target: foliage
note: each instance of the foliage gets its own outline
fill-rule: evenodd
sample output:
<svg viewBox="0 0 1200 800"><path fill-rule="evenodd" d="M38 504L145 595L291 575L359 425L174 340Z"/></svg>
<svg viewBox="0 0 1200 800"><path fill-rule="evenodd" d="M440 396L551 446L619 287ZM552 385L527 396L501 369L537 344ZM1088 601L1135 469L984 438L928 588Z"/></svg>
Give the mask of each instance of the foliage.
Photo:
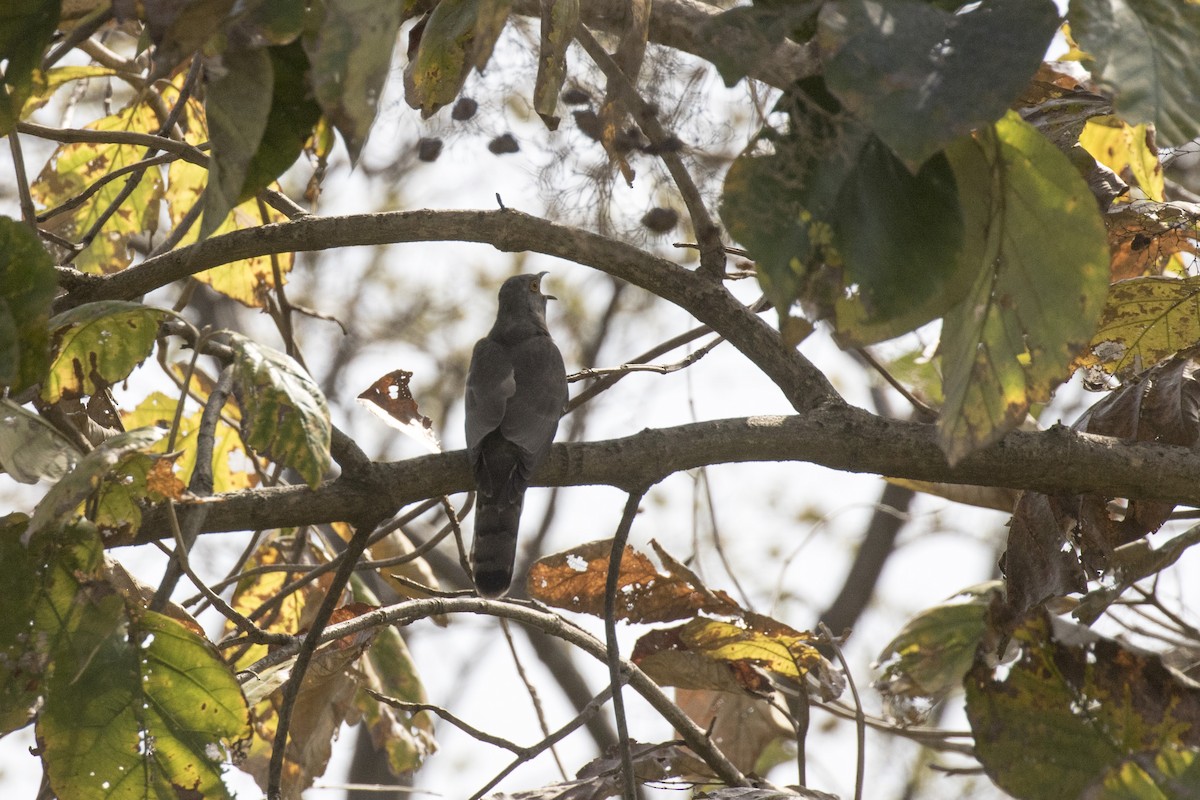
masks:
<svg viewBox="0 0 1200 800"><path fill-rule="evenodd" d="M1157 596L1157 582L1200 538L1197 530L1159 532L1181 505L1197 505L1200 215L1186 169L1161 156L1200 135L1200 4L1072 0L1064 18L1051 0L757 2L720 13L702 4L563 0L319 0L102 3L19 0L0 11L0 126L20 167L33 139L56 142L41 169L12 175L21 219L0 216L0 468L43 493L0 521L0 731L34 727L49 791L60 798L229 797L228 771L247 771L274 799L298 797L326 769L340 728L360 722L392 776L417 772L435 749L434 715L502 748L509 745L426 703L422 671L396 624L445 617L447 607L522 620L609 664L620 740L569 778L512 797L604 798L641 782L703 781L710 797L820 797L803 772L810 705L866 719L846 704L839 638L753 605L755 592L725 592L652 539L653 557L623 543L645 488L676 472L735 462L800 460L897 477L893 486L965 499L964 486L1017 491L998 580L916 615L880 652L879 689L892 717L872 724L900 737L963 688L972 745L933 734L1016 798L1182 797L1200 782L1200 696L1173 666L1200 652L1198 630ZM608 484L630 494L623 534L535 561L524 592L556 616L519 601L440 600L438 583L465 584L441 540L463 542L453 493L471 489L461 453L442 453L434 422L453 415L465 367L449 357L430 370L445 388L437 411L397 368L359 394L420 444L424 455L389 464L366 455L369 436L344 433L335 402L364 330L408 347L451 326L429 322L428 299L388 275L382 249L348 312L352 335L306 363L296 328L326 324L332 312L288 299L299 252L421 241L469 241L563 258L615 278L608 311L592 296L563 297L574 318L597 317L601 333L574 348L594 387L575 396L579 405L632 371L678 372L726 340L779 389L817 441L763 441L766 418L714 421L556 449L534 485ZM603 154L595 233L513 211L410 211L330 217L316 210L331 162L394 178L442 152L441 117L488 134L496 156L520 149L514 134L489 130L507 114L557 132L570 105L576 131ZM679 306L718 337L677 364L593 370L627 282ZM928 425L853 409L795 345L819 329L875 365L869 345L936 335L941 343L884 371ZM654 41L770 99L731 112L753 122L749 142L734 156L679 136L688 121L659 101L700 78L654 73ZM658 235L687 220L700 260L621 240L607 223L611 183L643 181L661 175L644 227ZM388 74L402 74L404 99L423 121L425 147L383 170L363 154L384 109ZM1079 370L1088 388L1112 390L1068 428L1018 431ZM224 582L201 580L188 559L198 537L225 531L256 532ZM1130 601L1157 609L1173 632L1151 653L1105 630ZM637 691L687 743L636 743L625 728L623 695ZM171 556L157 589L130 580L111 553L153 541ZM725 251L736 243L766 300L749 306L725 288ZM796 790L759 783L754 770L779 764L784 741L800 748ZM486 69L513 72L513 97L470 97ZM187 610L208 606L225 619L215 643ZM522 66L494 57L508 38L537 50ZM522 764L557 741L544 724L542 745L508 747ZM644 626L622 660L615 625ZM442 529L410 537L411 522L434 510ZM82 120L69 129L40 124L65 108ZM606 622L605 643L566 615ZM1060 30L1072 49L1058 62L1047 53ZM578 698L581 725L607 700ZM183 575L202 592L184 602L175 588ZM260 324L273 323L282 347L263 345ZM696 337L690 334L645 355L649 361ZM773 304L777 328L758 317Z"/></svg>

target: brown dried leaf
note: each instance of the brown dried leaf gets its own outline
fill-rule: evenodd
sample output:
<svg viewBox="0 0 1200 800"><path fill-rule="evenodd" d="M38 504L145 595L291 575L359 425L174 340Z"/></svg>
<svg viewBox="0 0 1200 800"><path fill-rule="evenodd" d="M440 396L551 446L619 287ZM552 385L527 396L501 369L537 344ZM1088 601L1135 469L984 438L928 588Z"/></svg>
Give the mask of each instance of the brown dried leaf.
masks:
<svg viewBox="0 0 1200 800"><path fill-rule="evenodd" d="M767 700L749 696L745 694L680 688L675 691L676 703L698 726L707 731L710 739L741 772L764 774L760 760L771 744L781 738L792 738L796 733L780 709Z"/></svg>
<svg viewBox="0 0 1200 800"><path fill-rule="evenodd" d="M360 403L387 424L417 441L432 452L441 452L442 448L431 419L421 414L409 387L413 372L397 369L383 376L358 396Z"/></svg>
<svg viewBox="0 0 1200 800"><path fill-rule="evenodd" d="M740 615L743 611L725 592L708 590L691 571L667 555L656 543L652 544L665 565L659 570L648 557L626 545L617 586L617 619L635 623L666 622L690 618L701 612L719 615ZM611 540L600 540L540 559L530 567L527 586L530 597L557 608L604 617L605 588L611 551Z"/></svg>

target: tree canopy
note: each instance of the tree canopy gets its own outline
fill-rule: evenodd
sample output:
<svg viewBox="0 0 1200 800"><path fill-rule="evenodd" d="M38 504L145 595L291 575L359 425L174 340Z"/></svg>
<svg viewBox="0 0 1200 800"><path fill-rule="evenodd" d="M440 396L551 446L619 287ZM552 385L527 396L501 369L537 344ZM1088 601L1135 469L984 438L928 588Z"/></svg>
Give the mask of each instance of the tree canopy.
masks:
<svg viewBox="0 0 1200 800"><path fill-rule="evenodd" d="M974 791L1024 799L1200 797L1200 619L1163 585L1179 577L1200 530L1183 524L1200 504L1200 300L1200 5L1182 0L759 1L737 6L685 0L12 0L0 13L0 131L10 146L0 225L0 462L11 512L0 519L0 735L33 728L46 798L230 798L236 772L249 773L271 800L297 797L326 771L339 729L358 722L378 770L352 770L363 783L417 781L446 727L513 756L508 767L476 784L439 787L448 796L631 799L657 785L722 799L824 798L813 719L845 720L858 754L841 792L880 797L865 768L867 731L921 745L903 796L940 796L924 778L930 763L955 774L953 797ZM483 599L470 591L462 532L473 489L465 453L442 448L440 433L459 417L467 350L452 339L485 334L497 281L476 263L395 257L395 244L472 243L523 260L552 257L603 283L566 282L555 318L574 386L559 440L532 485L554 488L509 599ZM797 463L888 478L841 589L802 608L771 596L778 542L743 516L722 545L706 469L759 463L779 472ZM520 630L578 716L553 722L538 710L542 739L527 747L471 725L460 708L428 702L422 677L448 668L455 628L433 630L436 658L409 653L409 631L471 617ZM976 505L1009 514L995 574L864 644L857 632L916 496L943 497L946 516ZM628 424L620 437L589 437L589 413L635 373L689 374L716 349L731 350L789 413L706 418L677 406L665 425ZM425 165L461 158L463 180L490 186L463 155L484 141L491 160L539 148L543 209L521 211L499 184L494 208L433 207L421 201ZM711 536L693 535L690 555L637 526L656 485L685 472L708 491ZM604 486L610 529L547 553L556 505L591 486ZM568 737L591 736L593 753L553 782L495 795L500 782ZM385 187L373 210L328 214L338 170ZM850 353L873 408L854 403L842 377L807 354L821 340ZM356 403L370 408L420 450L390 452L349 420ZM675 733L646 743L627 709L636 701ZM873 675L844 657L851 642L876 655ZM753 575L729 564L728 550L756 554ZM156 586L125 562L157 557ZM243 547L203 549L234 531ZM744 377L715 376L732 398ZM969 731L940 725L957 712Z"/></svg>

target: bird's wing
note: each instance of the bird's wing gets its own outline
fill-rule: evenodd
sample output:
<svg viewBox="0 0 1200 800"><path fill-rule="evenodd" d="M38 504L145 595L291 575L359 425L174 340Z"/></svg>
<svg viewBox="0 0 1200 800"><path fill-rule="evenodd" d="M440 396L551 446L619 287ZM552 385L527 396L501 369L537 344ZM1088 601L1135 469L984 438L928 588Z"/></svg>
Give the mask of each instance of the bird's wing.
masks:
<svg viewBox="0 0 1200 800"><path fill-rule="evenodd" d="M560 352L548 336L534 336L511 348L509 353L514 370L515 391L509 399L500 429L502 435L515 444L525 453L524 466L531 473L545 456L554 437L567 397L567 387L564 363Z"/></svg>
<svg viewBox="0 0 1200 800"><path fill-rule="evenodd" d="M478 341L474 349L467 377L465 399L465 427L468 450L475 453L484 437L501 426L510 399L517 390L513 364L508 348L485 337Z"/></svg>

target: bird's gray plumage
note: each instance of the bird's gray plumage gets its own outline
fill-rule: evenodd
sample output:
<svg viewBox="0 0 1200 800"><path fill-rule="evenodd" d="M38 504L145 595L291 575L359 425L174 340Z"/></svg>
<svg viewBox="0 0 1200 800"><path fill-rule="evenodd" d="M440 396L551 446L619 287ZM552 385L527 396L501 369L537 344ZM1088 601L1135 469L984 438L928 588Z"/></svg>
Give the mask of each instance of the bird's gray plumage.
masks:
<svg viewBox="0 0 1200 800"><path fill-rule="evenodd" d="M496 321L489 334L475 345L467 378L466 399L466 439L477 488L475 532L472 548L473 577L481 595L500 596L511 584L521 508L530 477L548 453L568 395L564 362L549 333L545 316L547 296L540 292L541 273L515 276L505 281L500 290Z"/></svg>

